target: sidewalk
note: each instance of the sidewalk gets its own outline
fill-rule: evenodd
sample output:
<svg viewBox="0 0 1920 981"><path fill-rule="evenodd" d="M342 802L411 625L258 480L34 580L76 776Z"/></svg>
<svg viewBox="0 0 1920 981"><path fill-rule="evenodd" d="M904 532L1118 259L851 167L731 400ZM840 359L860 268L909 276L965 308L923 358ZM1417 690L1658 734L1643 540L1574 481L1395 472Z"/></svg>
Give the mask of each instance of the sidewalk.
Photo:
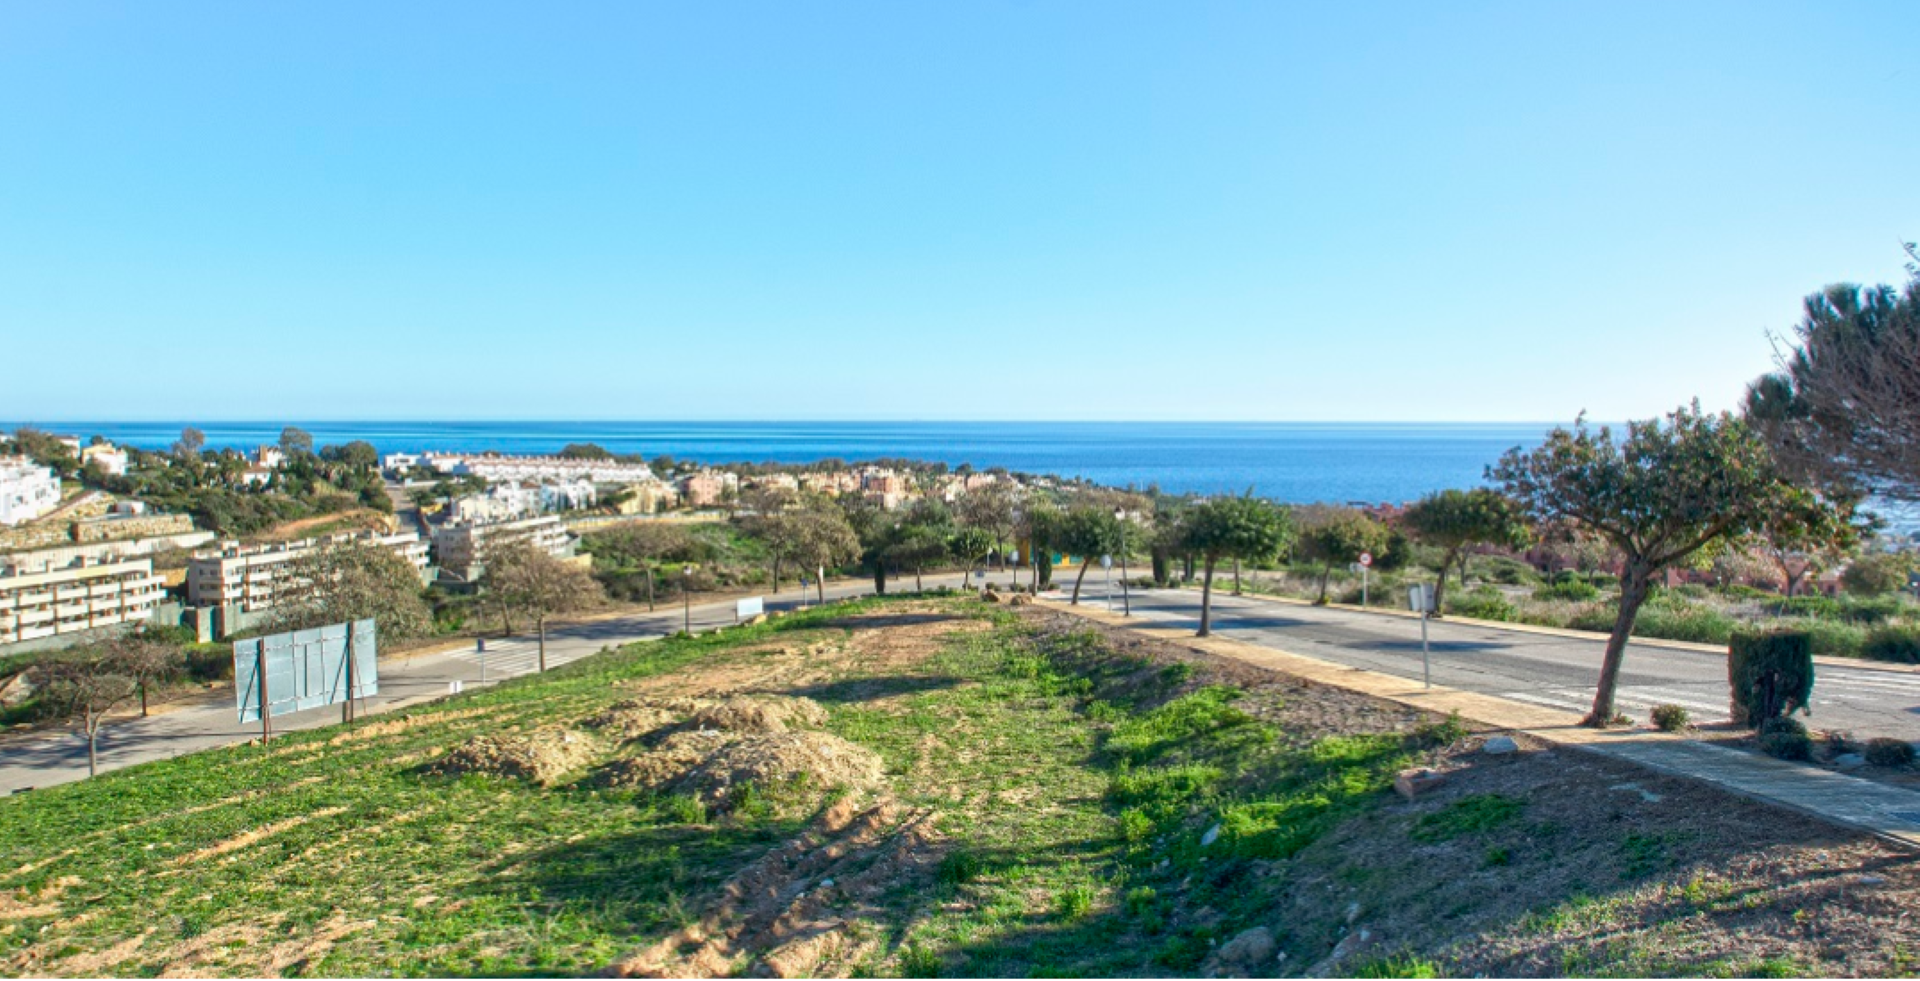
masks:
<svg viewBox="0 0 1920 981"><path fill-rule="evenodd" d="M1443 714L1456 712L1464 719L1490 727L1518 732L1555 745L1600 753L1674 775L1696 779L1734 793L1864 831L1920 851L1920 793L1832 771L1791 763L1666 733L1627 729L1597 730L1581 726L1579 714L1441 686L1426 689L1416 681L1220 637L1197 638L1188 630L1150 626L1117 614L1055 602L1046 606L1112 626L1312 681Z"/></svg>

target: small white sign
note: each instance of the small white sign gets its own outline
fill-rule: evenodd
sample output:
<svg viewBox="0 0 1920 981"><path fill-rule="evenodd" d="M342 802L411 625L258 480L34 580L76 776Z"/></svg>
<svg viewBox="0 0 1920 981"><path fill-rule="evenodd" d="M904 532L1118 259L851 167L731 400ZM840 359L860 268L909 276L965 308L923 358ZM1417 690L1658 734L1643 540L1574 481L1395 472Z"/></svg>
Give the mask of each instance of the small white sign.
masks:
<svg viewBox="0 0 1920 981"><path fill-rule="evenodd" d="M1413 584L1408 587L1410 609L1416 612L1430 613L1434 611L1434 586L1430 583Z"/></svg>
<svg viewBox="0 0 1920 981"><path fill-rule="evenodd" d="M1370 567L1373 561L1373 557L1370 552L1363 552L1359 557L1359 565L1363 567Z"/></svg>
<svg viewBox="0 0 1920 981"><path fill-rule="evenodd" d="M1103 568L1111 568L1112 564L1113 564L1111 555L1103 555L1101 559L1101 564Z"/></svg>
<svg viewBox="0 0 1920 981"><path fill-rule="evenodd" d="M737 601L736 608L737 618L743 620L754 616L761 615L764 611L764 598L757 596Z"/></svg>

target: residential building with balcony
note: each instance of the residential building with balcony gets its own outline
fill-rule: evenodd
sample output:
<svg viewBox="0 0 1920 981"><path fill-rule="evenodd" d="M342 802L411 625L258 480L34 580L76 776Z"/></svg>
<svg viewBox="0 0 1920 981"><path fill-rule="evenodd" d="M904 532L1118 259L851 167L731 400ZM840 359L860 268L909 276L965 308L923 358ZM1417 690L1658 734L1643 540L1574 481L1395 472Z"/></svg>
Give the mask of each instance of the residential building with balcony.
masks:
<svg viewBox="0 0 1920 981"><path fill-rule="evenodd" d="M471 582L483 575L486 550L490 547L509 542L526 541L556 557L568 557L574 554L578 542L558 516L542 515L518 520L478 523L457 522L441 526L433 532L433 550L436 563L445 575L458 582Z"/></svg>
<svg viewBox="0 0 1920 981"><path fill-rule="evenodd" d="M0 559L0 646L109 628L146 624L163 598L162 578L154 573L150 557L101 561L83 556L63 565Z"/></svg>
<svg viewBox="0 0 1920 981"><path fill-rule="evenodd" d="M247 613L270 609L288 581L288 564L318 548L340 545L371 545L387 548L408 561L424 578L430 547L413 531L384 534L372 530L256 546L244 546L232 541L222 542L219 547L196 554L189 562L186 579L189 603L194 606L237 607Z"/></svg>

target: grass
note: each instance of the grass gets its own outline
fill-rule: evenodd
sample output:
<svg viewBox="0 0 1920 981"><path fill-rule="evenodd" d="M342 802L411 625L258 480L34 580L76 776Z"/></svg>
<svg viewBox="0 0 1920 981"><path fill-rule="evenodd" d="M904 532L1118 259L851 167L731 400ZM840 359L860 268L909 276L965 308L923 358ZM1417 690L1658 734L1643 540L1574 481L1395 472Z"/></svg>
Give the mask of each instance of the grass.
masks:
<svg viewBox="0 0 1920 981"><path fill-rule="evenodd" d="M848 918L846 959L827 970L877 976L1130 976L1198 973L1240 931L1264 925L1290 959L1260 969L1298 974L1326 956L1354 922L1346 907L1415 916L1433 935L1392 934L1396 947L1364 952L1334 973L1366 977L1440 977L1485 923L1456 934L1459 904L1535 887L1567 854L1550 805L1511 793L1446 792L1437 803L1401 801L1387 790L1395 771L1459 741L1467 731L1458 718L1316 730L1283 722L1289 701L1333 698L1226 686L1217 671L1119 653L1091 631L1036 631L1015 614L957 601L863 601L710 636L646 643L344 730L320 730L118 771L102 779L0 800L0 934L0 964L8 973L397 975L592 974L700 919L729 875L806 832L811 816L778 786L755 787L715 814L691 797L596 789L584 774L547 788L478 776L426 777L420 766L473 735L580 719L628 696L634 683L666 684L726 673L765 679L781 660L770 648L805 651L803 692L828 708L827 729L878 753L901 811L936 814L935 854L834 915ZM1625 828L1591 847L1622 872L1590 898L1550 892L1526 926L1542 933L1609 928L1628 914L1627 878L1657 874L1687 842ZM865 642L833 618L905 608L978 620L911 658L818 654ZM1583 948L1568 951L1588 974L1644 965L1638 954ZM1661 894L1733 909L1711 881L1696 876ZM1730 957L1727 969L1774 970L1764 958ZM731 968L753 972L751 952Z"/></svg>

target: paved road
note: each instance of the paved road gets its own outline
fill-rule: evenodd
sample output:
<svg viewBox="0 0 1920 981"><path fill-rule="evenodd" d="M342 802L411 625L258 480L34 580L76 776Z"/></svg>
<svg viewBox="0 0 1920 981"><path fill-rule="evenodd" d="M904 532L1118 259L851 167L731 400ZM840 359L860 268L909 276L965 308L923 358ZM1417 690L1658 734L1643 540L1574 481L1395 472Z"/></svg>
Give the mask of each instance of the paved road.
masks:
<svg viewBox="0 0 1920 981"><path fill-rule="evenodd" d="M1442 619L1429 624L1433 683L1583 713L1590 708L1603 651L1603 642L1472 625ZM1214 629L1220 636L1417 680L1422 672L1419 621L1415 618L1286 604L1215 594ZM1920 675L1867 668L1822 666L1817 669L1811 722L1822 728L1851 731L1857 738L1887 736L1920 741ZM1686 706L1697 722L1728 718L1726 666L1723 655L1630 643L1617 696L1619 710L1644 721L1651 706L1665 702ZM1133 616L1168 626L1198 628L1199 590L1146 590L1133 593ZM1103 602L1096 587L1093 601Z"/></svg>
<svg viewBox="0 0 1920 981"><path fill-rule="evenodd" d="M100 735L102 771L251 740L259 735L258 723L238 724L231 689L221 689L160 715L109 724ZM453 680L469 687L508 678L535 671L539 649L533 639L488 640L484 657L472 648L380 662L380 695L364 701L363 716L448 694ZM0 739L0 794L60 784L87 776L84 739L61 730ZM680 605L662 605L659 610L549 629L546 660L550 668L597 653L604 648L658 638L682 629L687 616ZM336 706L274 717L274 731L314 728L340 722L341 710ZM692 605L690 621L695 632L735 623L735 604L730 601ZM870 594L871 581L850 580L827 585L828 600ZM768 609L792 609L802 603L800 591L789 584L785 592L767 598ZM960 584L960 574L925 576L927 586Z"/></svg>

